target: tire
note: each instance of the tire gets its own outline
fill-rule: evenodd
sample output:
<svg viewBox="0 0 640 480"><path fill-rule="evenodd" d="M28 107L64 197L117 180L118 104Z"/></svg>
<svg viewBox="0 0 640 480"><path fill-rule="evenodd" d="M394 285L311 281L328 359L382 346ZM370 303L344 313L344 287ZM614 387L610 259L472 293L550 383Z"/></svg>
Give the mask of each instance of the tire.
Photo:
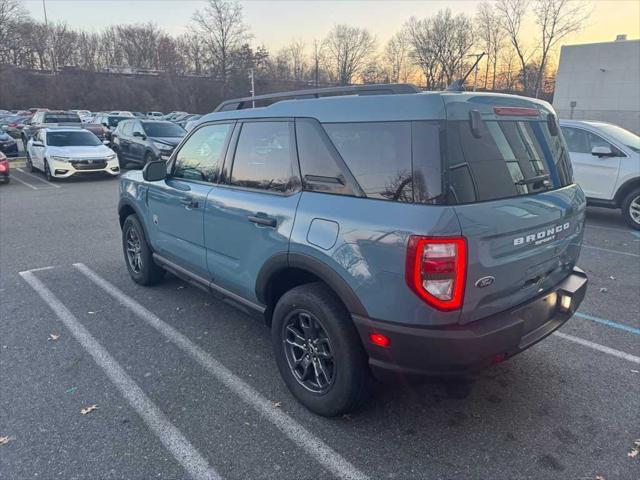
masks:
<svg viewBox="0 0 640 480"><path fill-rule="evenodd" d="M47 181L52 182L56 180L56 179L51 173L47 160L45 158L44 163L44 175Z"/></svg>
<svg viewBox="0 0 640 480"><path fill-rule="evenodd" d="M26 165L31 173L35 173L37 170L35 166L34 166L31 158L29 154L27 152L26 157Z"/></svg>
<svg viewBox="0 0 640 480"><path fill-rule="evenodd" d="M149 286L160 283L164 277L165 271L154 262L151 248L148 244L146 238L143 228L139 220L135 214L131 214L124 220L122 231L122 240L123 252L128 271L132 279L140 285ZM136 260L136 247L135 242L138 242L138 248L139 258ZM129 244L133 251L128 250L128 240L132 241L133 245Z"/></svg>
<svg viewBox="0 0 640 480"><path fill-rule="evenodd" d="M369 397L372 383L367 357L348 311L339 299L325 284L312 283L296 287L284 294L275 306L271 330L274 354L282 378L293 395L307 408L317 414L328 417L340 415L360 408ZM305 346L306 350L292 346L291 342ZM325 371L329 375L318 375L318 370ZM315 368L320 361L324 369ZM307 339L317 339L309 345Z"/></svg>
<svg viewBox="0 0 640 480"><path fill-rule="evenodd" d="M628 225L633 229L640 230L640 188L634 188L624 199L621 206L623 218Z"/></svg>

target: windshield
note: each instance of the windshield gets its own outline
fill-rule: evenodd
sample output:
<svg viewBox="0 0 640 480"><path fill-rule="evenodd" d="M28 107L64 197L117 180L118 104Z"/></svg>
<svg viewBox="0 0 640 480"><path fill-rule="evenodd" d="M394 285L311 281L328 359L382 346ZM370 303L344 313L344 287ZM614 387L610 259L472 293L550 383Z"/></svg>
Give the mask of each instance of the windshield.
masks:
<svg viewBox="0 0 640 480"><path fill-rule="evenodd" d="M50 113L44 115L44 123L81 123L80 119L78 115L74 113Z"/></svg>
<svg viewBox="0 0 640 480"><path fill-rule="evenodd" d="M57 132L47 132L47 144L50 146L62 147L73 146L97 146L102 145L101 141L92 133L87 131L61 131Z"/></svg>
<svg viewBox="0 0 640 480"><path fill-rule="evenodd" d="M623 128L616 125L601 123L593 124L615 139L623 143L623 144L637 153L640 152L640 137L629 131Z"/></svg>
<svg viewBox="0 0 640 480"><path fill-rule="evenodd" d="M470 121L449 121L447 129L448 154L447 152L448 180L447 199L449 203L468 203L526 195L563 187L572 183L572 172L564 144L560 136L551 136L546 121L488 121L482 122L478 137L471 132Z"/></svg>
<svg viewBox="0 0 640 480"><path fill-rule="evenodd" d="M143 127L147 136L152 137L183 137L186 133L184 129L172 123L156 122L143 122Z"/></svg>

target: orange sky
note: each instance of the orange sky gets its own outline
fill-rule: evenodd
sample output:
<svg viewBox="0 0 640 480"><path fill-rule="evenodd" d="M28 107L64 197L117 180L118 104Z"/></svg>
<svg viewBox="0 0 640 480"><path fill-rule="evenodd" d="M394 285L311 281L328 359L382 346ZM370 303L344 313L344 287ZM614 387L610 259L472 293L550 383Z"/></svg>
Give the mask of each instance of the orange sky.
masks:
<svg viewBox="0 0 640 480"><path fill-rule="evenodd" d="M251 0L242 2L246 22L251 28L256 44L264 43L271 49L277 49L287 44L294 38L303 39L308 45L316 38L322 38L334 24L343 23L367 28L376 35L380 43L386 42L402 25L412 15L420 18L435 14L439 9L450 8L455 13L474 13L479 2L467 0L292 0ZM49 21L65 21L71 26L94 30L99 30L108 25L152 21L175 35L184 32L194 10L204 6L203 0L46 0ZM612 41L618 33L625 33L631 38L640 38L640 0L592 0L593 13L584 30L568 39L566 43L578 43ZM42 19L42 0L24 0L25 5L35 18ZM530 21L525 34L530 36L533 31Z"/></svg>

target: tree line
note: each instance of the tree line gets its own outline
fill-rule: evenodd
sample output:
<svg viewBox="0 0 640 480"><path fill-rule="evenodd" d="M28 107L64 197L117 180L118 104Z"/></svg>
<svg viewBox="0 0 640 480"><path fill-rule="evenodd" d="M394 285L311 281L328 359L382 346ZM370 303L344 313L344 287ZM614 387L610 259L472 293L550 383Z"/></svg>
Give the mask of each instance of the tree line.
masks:
<svg viewBox="0 0 640 480"><path fill-rule="evenodd" d="M184 35L172 36L153 23L109 26L98 33L70 27L64 22L43 24L29 16L19 0L0 0L0 63L28 69L55 72L73 67L89 72L101 72L126 68L136 71L164 72L170 74L214 77L226 89L253 70L254 76L262 81L294 81L312 85L396 82L414 82L429 90L441 89L466 72L482 51L485 57L467 83L486 90L517 92L540 97L553 87L552 61L559 42L582 27L591 10L589 3L567 0L500 0L480 3L475 14L454 14L446 8L427 18L409 18L394 36L382 45L367 28L337 24L325 36L310 43L295 39L287 46L272 53L265 45L254 43L249 27L244 21L241 5L235 0L208 0L203 8L195 11Z"/></svg>

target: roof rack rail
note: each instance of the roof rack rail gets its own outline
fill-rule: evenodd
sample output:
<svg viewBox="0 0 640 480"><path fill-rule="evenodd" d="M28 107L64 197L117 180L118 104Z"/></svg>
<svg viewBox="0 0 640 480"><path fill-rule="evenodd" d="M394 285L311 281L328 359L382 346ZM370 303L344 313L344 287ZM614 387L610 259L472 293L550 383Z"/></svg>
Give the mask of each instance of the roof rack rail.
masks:
<svg viewBox="0 0 640 480"><path fill-rule="evenodd" d="M396 94L405 94L420 93L421 91L418 87L412 84L394 83L396 84L382 84L360 85L333 87L282 92L260 95L253 97L246 97L226 100L220 103L214 111L217 112L224 111L239 110L249 108L254 108L255 102L271 100L275 103L283 100L316 98L346 95L373 95Z"/></svg>

